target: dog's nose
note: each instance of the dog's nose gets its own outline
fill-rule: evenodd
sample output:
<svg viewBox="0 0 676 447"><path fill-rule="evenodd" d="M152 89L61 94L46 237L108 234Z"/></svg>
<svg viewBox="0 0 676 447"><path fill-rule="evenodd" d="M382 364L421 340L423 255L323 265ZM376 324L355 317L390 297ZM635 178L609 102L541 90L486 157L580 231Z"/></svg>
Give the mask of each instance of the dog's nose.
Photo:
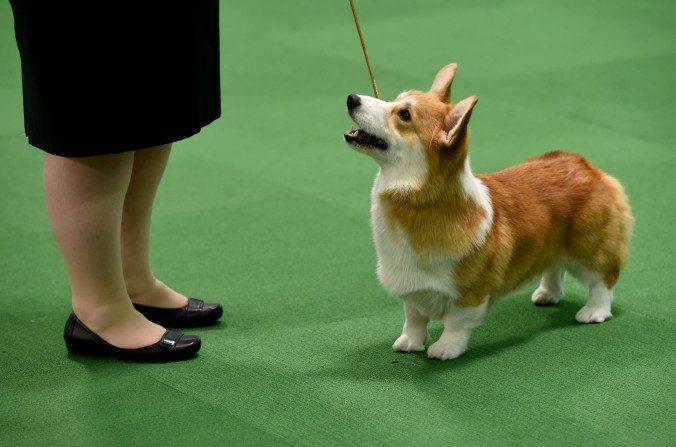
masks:
<svg viewBox="0 0 676 447"><path fill-rule="evenodd" d="M361 101L359 96L355 94L350 94L347 98L347 106L348 110L351 110L357 107L361 104Z"/></svg>

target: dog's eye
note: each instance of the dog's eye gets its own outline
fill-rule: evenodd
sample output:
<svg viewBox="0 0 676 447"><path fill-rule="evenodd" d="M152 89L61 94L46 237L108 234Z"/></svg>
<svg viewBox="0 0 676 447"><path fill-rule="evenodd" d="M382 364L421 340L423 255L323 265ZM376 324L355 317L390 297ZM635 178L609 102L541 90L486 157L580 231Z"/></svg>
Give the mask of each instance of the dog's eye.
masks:
<svg viewBox="0 0 676 447"><path fill-rule="evenodd" d="M400 109L398 113L399 118L404 121L407 122L411 120L411 115L408 109Z"/></svg>

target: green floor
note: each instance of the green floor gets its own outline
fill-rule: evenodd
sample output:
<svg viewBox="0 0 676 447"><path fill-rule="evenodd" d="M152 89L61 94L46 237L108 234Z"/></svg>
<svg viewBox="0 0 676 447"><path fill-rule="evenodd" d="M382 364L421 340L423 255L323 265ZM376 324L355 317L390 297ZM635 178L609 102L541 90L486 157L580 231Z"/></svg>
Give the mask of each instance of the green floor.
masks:
<svg viewBox="0 0 676 447"><path fill-rule="evenodd" d="M48 229L41 192L41 152L26 147L22 124L20 75L9 4L0 1L0 294L0 445L465 445L628 445L675 445L676 238L676 3L623 1L357 1L382 95L391 99L401 90L428 87L438 67L455 60L460 66L453 97L482 96L472 119L472 163L477 173L497 170L556 147L579 152L624 182L637 217L632 257L616 289L615 318L604 325L577 325L573 316L586 298L582 286L567 280L567 296L557 308L536 308L529 303L530 290L520 290L497 305L470 342L470 351L460 359L443 363L426 359L425 354L395 355L389 349L402 324L402 308L380 288L374 274L375 255L368 227L369 191L376 169L372 161L347 149L341 134L350 125L343 103L348 92L369 94L370 88L347 1L229 2L221 4L223 117L193 139L177 144L155 208L153 256L156 274L182 292L225 303L224 325L196 331L205 344L197 360L177 364L145 365L106 360L68 358L60 334L69 309L69 291L59 254ZM441 332L438 322L431 327L433 338Z"/></svg>

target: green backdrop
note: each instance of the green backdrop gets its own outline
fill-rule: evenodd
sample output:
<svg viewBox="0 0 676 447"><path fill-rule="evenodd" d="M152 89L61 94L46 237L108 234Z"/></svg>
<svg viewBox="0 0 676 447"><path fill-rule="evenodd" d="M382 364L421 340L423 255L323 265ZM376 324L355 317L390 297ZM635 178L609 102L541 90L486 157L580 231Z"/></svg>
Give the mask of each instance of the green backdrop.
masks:
<svg viewBox="0 0 676 447"><path fill-rule="evenodd" d="M383 97L392 99L400 90L427 88L438 68L451 61L460 63L453 98L477 94L482 98L472 117L472 163L476 173L498 170L551 149L578 151L625 184L636 218L632 257L616 288L613 320L601 325L576 325L573 315L586 299L584 288L567 279L567 295L558 307L536 308L528 300L532 289L518 290L495 307L462 358L444 363L426 359L425 354L395 355L389 350L402 322L401 305L381 290L374 275L375 255L368 227L369 191L377 166L344 146L341 133L351 125L343 106L348 92L370 94L370 86L347 1L229 1L221 3L223 117L194 138L177 144L157 201L154 225L153 258L157 275L181 292L225 304L224 324L196 331L205 343L197 360L165 365L130 364L106 359L69 359L60 336L70 305L64 266L48 229L41 190L41 152L28 147L23 136L20 71L9 4L0 2L0 338L0 445L477 445L675 445L674 404L676 165L675 85L676 81L676 1L425 1L365 0L356 2ZM440 334L440 323L433 324L432 337Z"/></svg>

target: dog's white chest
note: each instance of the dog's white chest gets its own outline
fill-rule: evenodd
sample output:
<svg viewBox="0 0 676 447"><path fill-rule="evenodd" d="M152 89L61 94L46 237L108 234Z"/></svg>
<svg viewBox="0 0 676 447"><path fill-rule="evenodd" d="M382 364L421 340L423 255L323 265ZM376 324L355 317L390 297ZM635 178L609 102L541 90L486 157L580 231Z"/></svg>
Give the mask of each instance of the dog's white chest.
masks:
<svg viewBox="0 0 676 447"><path fill-rule="evenodd" d="M447 299L453 299L457 297L457 292L453 283L452 276L456 260L448 257L430 260L422 260L411 246L405 232L386 218L387 210L377 197L373 197L371 213L371 224L378 257L377 271L378 277L384 288L395 297L408 298L421 293L430 293L441 296Z"/></svg>

